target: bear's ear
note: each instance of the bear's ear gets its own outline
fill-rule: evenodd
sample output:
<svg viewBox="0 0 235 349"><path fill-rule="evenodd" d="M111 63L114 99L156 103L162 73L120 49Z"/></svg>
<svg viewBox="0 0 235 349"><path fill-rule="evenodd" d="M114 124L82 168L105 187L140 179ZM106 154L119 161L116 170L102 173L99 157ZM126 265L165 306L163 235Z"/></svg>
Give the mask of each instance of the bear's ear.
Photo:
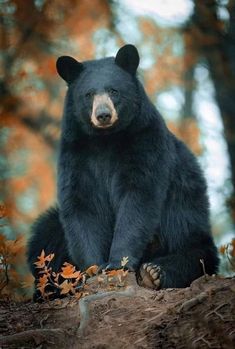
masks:
<svg viewBox="0 0 235 349"><path fill-rule="evenodd" d="M57 59L56 66L58 74L68 83L70 83L78 77L80 73L83 69L83 65L84 64L80 63L73 58L69 56L62 56Z"/></svg>
<svg viewBox="0 0 235 349"><path fill-rule="evenodd" d="M135 46L131 45L132 44L128 44L119 49L115 58L115 63L120 67L128 72L133 75L135 74L139 64L140 59L139 56L138 52Z"/></svg>

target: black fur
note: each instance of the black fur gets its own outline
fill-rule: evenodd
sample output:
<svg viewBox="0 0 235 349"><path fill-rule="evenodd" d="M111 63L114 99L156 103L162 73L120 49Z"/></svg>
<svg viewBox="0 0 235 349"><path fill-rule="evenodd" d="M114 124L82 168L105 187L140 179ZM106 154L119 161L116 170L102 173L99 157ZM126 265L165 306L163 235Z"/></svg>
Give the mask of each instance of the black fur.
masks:
<svg viewBox="0 0 235 349"><path fill-rule="evenodd" d="M68 90L65 104L58 169L58 208L49 211L38 219L33 228L33 235L29 245L28 260L35 278L37 274L33 265L43 247L47 253L55 253L55 259L51 266L57 270L64 261L70 261L82 270L94 264L116 268L120 267L120 262L123 256L129 256L129 268L137 272L143 262L151 262L161 267L161 287L185 287L203 273L200 259L203 259L207 274L216 273L218 262L217 252L212 239L210 231L208 204L205 181L195 157L182 142L177 139L167 128L162 118L148 98L141 84L135 75L135 71L138 65L138 51L131 46L125 48L120 50L117 57L79 63L75 81L68 72L70 66L57 65L59 74L64 78L68 76ZM93 95L104 92L109 93L119 117L118 122L109 129L95 129L90 122Z"/></svg>

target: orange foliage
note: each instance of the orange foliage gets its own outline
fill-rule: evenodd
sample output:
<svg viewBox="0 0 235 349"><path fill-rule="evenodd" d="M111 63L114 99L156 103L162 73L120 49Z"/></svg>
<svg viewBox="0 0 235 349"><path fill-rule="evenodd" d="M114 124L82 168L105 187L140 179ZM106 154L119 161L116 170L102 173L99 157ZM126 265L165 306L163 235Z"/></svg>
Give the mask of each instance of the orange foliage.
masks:
<svg viewBox="0 0 235 349"><path fill-rule="evenodd" d="M157 58L157 61L153 68L147 72L146 71L145 78L145 83L147 91L150 95L154 95L157 91L166 89L173 85L181 85L182 87L183 81L183 77L184 67L182 57L172 55L171 47L167 47Z"/></svg>
<svg viewBox="0 0 235 349"><path fill-rule="evenodd" d="M0 298L8 299L21 300L27 297L28 293L22 290L27 286L27 289L31 288L33 283L33 278L31 274L22 275L19 270L19 265L21 268L26 265L25 256L25 240L24 236L20 235L14 240L8 240L5 235L0 232ZM6 226L3 219L7 217L7 211L4 205L0 205L0 229Z"/></svg>
<svg viewBox="0 0 235 349"><path fill-rule="evenodd" d="M36 266L36 268L44 268L46 264L46 262L50 262L54 257L54 254L50 254L47 256L45 256L45 252L43 249L41 252L41 255L37 257L38 259L38 261L34 263Z"/></svg>
<svg viewBox="0 0 235 349"><path fill-rule="evenodd" d="M152 37L155 41L160 35L161 29L157 27L157 26L154 22L149 19L141 18L140 23L140 28L141 32L142 32L148 37Z"/></svg>
<svg viewBox="0 0 235 349"><path fill-rule="evenodd" d="M34 134L19 121L14 115L8 114L1 115L0 126L8 129L9 133L7 141L1 150L8 154L8 167L15 171L14 175L7 179L7 185L10 189L6 191L5 184L5 180L0 180L0 187L5 194L4 200L8 213L9 218L13 224L18 221L31 222L38 214L39 210L48 207L49 204L53 202L55 194L55 178L53 169L48 159L52 154L52 150L42 140L39 134ZM31 208L28 208L27 211L22 212L17 204L18 201L21 196L25 196L30 190L40 193ZM19 168L19 172L17 172L17 168Z"/></svg>
<svg viewBox="0 0 235 349"><path fill-rule="evenodd" d="M94 265L92 266L90 266L86 271L87 275L90 277L91 277L97 274L98 270L98 266Z"/></svg>
<svg viewBox="0 0 235 349"><path fill-rule="evenodd" d="M92 292L89 285L86 282L87 278L97 275L99 269L97 265L90 266L85 272L78 271L72 264L65 262L61 268L61 272L55 273L50 266L50 262L54 259L54 254L45 255L44 249L38 257L38 261L35 262L36 268L41 269L39 272L40 275L37 281L36 287L40 294L42 300L49 300L51 295L53 296L57 289L58 295L75 295L78 299ZM124 270L124 268L128 262L128 257L123 257L121 264L122 268L118 270L113 270L107 271L103 270L101 275L97 278L96 282L101 285L102 284L107 289L118 287L125 287L125 279L128 273L128 270Z"/></svg>
<svg viewBox="0 0 235 349"><path fill-rule="evenodd" d="M7 240L3 234L0 234L0 298L9 298L17 300L22 300L22 293L19 292L20 288L22 290L23 286L22 284L24 281L26 286L32 286L32 277L28 275L24 278L18 271L16 266L21 265L25 262L25 242L24 237L20 235L14 240Z"/></svg>
<svg viewBox="0 0 235 349"><path fill-rule="evenodd" d="M200 155L202 151L202 148L200 142L200 131L197 124L196 120L192 118L188 118L183 120L178 124L172 122L168 122L168 126L171 131L179 138L185 142L196 155Z"/></svg>
<svg viewBox="0 0 235 349"><path fill-rule="evenodd" d="M60 269L62 269L62 272L59 274L65 279L75 278L80 280L82 276L81 272L79 271L75 271L75 267L69 263L64 263L64 266Z"/></svg>

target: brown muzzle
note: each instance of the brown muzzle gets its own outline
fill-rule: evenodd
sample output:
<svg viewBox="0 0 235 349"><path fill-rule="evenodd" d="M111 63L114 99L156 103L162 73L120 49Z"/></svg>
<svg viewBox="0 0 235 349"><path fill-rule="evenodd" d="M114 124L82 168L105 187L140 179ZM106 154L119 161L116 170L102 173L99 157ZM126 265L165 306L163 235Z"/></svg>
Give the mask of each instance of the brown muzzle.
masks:
<svg viewBox="0 0 235 349"><path fill-rule="evenodd" d="M112 101L108 95L109 94L104 94L100 95L96 95L94 98L91 118L91 122L95 128L106 128L110 127L114 125L118 119L117 113L114 106Z"/></svg>

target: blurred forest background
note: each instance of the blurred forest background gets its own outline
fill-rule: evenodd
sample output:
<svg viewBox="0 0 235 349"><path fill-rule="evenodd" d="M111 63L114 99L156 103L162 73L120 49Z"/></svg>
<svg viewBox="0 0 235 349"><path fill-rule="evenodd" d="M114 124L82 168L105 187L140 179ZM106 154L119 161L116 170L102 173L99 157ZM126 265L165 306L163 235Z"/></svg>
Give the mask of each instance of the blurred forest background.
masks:
<svg viewBox="0 0 235 349"><path fill-rule="evenodd" d="M0 202L5 208L1 231L10 239L15 239L18 234L29 235L30 225L40 213L56 201L56 161L64 96L66 91L65 83L57 76L55 65L57 57L61 55L70 55L81 61L96 58L115 55L119 47L125 43L131 43L137 46L141 56L139 75L150 97L164 117L170 129L186 142L198 158L207 178L211 208L211 219L213 232L217 245L227 243L234 237L235 211L235 17L235 0L118 0L0 0L0 191Z"/></svg>

